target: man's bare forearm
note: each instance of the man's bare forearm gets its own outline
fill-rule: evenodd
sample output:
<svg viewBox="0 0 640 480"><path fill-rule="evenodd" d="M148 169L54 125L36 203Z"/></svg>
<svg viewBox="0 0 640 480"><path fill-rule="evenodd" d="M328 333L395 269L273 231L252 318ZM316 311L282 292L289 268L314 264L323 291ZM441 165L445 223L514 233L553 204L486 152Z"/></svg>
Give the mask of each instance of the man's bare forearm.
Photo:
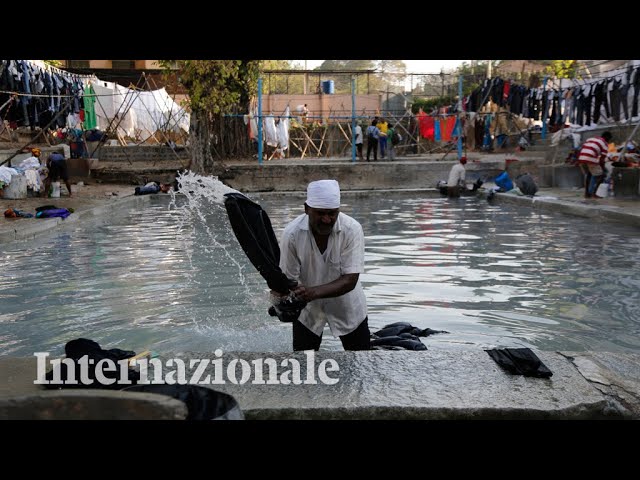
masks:
<svg viewBox="0 0 640 480"><path fill-rule="evenodd" d="M312 287L299 286L294 289L294 293L297 297L309 302L316 299L337 297L345 294L354 289L358 281L359 277L358 273L352 274L345 274L333 281L329 283Z"/></svg>

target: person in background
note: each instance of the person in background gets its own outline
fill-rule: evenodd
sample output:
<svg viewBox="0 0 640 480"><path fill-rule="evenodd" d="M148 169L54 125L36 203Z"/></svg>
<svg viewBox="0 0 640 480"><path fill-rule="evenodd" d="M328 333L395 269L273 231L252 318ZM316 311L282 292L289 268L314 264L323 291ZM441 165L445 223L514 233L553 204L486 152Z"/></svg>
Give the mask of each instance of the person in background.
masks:
<svg viewBox="0 0 640 480"><path fill-rule="evenodd" d="M309 112L308 108L308 104L304 103L306 104L296 106L296 111L298 115L299 115L297 121L301 124L306 123L308 114Z"/></svg>
<svg viewBox="0 0 640 480"><path fill-rule="evenodd" d="M143 187L135 187L134 195L142 195L160 193L168 193L171 189L172 185L154 181L146 183Z"/></svg>
<svg viewBox="0 0 640 480"><path fill-rule="evenodd" d="M27 158L20 163L19 167L23 169L34 168L38 168L42 166L40 158L41 156L41 150L38 148L31 148L30 152L32 156Z"/></svg>
<svg viewBox="0 0 640 480"><path fill-rule="evenodd" d="M369 127L367 127L367 139L368 143L367 150L367 162L371 161L370 160L370 154L373 150L374 160L377 161L377 154L378 140L380 136L380 132L377 126L377 119L374 119Z"/></svg>
<svg viewBox="0 0 640 480"><path fill-rule="evenodd" d="M467 162L467 158L464 156L462 156L457 164L453 165L450 171L447 183L447 195L450 197L460 197L460 188L462 187L466 188L465 179L466 169L465 171L465 166Z"/></svg>
<svg viewBox="0 0 640 480"><path fill-rule="evenodd" d="M378 122L377 126L380 132L379 139L380 150L381 158L384 159L386 151L387 144L387 140L388 124L384 118L381 118Z"/></svg>
<svg viewBox="0 0 640 480"><path fill-rule="evenodd" d="M585 198L598 198L595 194L597 187L603 178L604 170L604 163L606 159L608 151L608 144L612 139L612 135L608 130L600 136L596 136L589 138L585 141L578 154L577 162L585 174Z"/></svg>
<svg viewBox="0 0 640 480"><path fill-rule="evenodd" d="M355 131L355 142L358 158L363 161L363 136L362 127L358 124L356 124Z"/></svg>
<svg viewBox="0 0 640 480"><path fill-rule="evenodd" d="M18 167L23 170L27 181L27 187L32 189L35 192L41 191L44 185L47 170L45 166L41 164L41 149L33 147L30 150L32 156L21 161Z"/></svg>
<svg viewBox="0 0 640 480"><path fill-rule="evenodd" d="M393 135L395 134L395 130L392 125L389 124L388 126L386 139L387 143L388 151L390 160L395 160L395 150L394 148L395 146L392 140L393 140Z"/></svg>
<svg viewBox="0 0 640 480"><path fill-rule="evenodd" d="M50 186L52 181L56 181L59 177L64 181L68 191L68 196L72 197L71 185L69 179L66 161L65 157L61 153L55 152L49 155L47 162L47 167L49 171L48 175L45 181L45 187L42 196L45 197L48 195Z"/></svg>
<svg viewBox="0 0 640 480"><path fill-rule="evenodd" d="M293 320L293 351L318 350L321 344L324 327L328 324L333 335L339 337L345 350L370 350L370 340L366 301L359 275L364 273L364 235L362 227L356 220L340 211L340 189L337 180L326 179L309 183L304 208L305 212L289 223L284 229L280 247L281 253L280 268L287 277L299 282L293 290L293 296L308 302L297 320Z"/></svg>

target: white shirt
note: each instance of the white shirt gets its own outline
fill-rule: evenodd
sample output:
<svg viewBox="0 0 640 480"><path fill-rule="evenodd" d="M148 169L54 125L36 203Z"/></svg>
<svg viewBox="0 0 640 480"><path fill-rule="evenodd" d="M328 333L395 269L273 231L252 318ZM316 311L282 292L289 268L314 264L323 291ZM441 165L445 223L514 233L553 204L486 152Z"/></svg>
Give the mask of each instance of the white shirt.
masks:
<svg viewBox="0 0 640 480"><path fill-rule="evenodd" d="M294 279L303 285L311 287L332 282L344 274L364 273L364 235L361 225L351 217L340 212L338 218L329 237L327 247L323 255L319 250L309 226L309 216L302 214L287 225L282 235L280 267L287 277ZM367 315L366 299L359 279L353 290L339 297L320 299L311 302L302 310L299 321L317 335L321 335L327 322L333 335L337 337L350 333L356 329Z"/></svg>
<svg viewBox="0 0 640 480"><path fill-rule="evenodd" d="M355 140L355 144L362 144L363 142L363 134L362 129L360 125L356 125L355 130L355 136L356 134Z"/></svg>
<svg viewBox="0 0 640 480"><path fill-rule="evenodd" d="M457 186L460 182L464 183L465 179L465 167L461 163L457 163L457 164L453 166L450 172L447 184L448 187L452 187Z"/></svg>
<svg viewBox="0 0 640 480"><path fill-rule="evenodd" d="M19 168L26 170L27 169L33 168L37 168L41 167L41 163L39 158L34 156L32 156L20 162Z"/></svg>

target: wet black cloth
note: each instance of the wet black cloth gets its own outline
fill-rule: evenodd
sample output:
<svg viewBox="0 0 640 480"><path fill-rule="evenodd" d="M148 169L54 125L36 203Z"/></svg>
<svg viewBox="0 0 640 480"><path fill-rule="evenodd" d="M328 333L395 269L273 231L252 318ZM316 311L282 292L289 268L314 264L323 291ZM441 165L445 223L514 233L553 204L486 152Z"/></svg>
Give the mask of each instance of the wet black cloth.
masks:
<svg viewBox="0 0 640 480"><path fill-rule="evenodd" d="M527 348L509 348L505 349L499 349L485 350L496 363L511 374L518 375L531 376L541 378L547 378L553 375L551 371L547 368L531 349Z"/></svg>
<svg viewBox="0 0 640 480"><path fill-rule="evenodd" d="M406 322L398 322L386 325L381 329L371 335L371 343L372 349L379 350L409 350L416 351L427 350L426 346L419 338L438 333L450 333L445 331L439 331L427 328L425 329L420 329Z"/></svg>
<svg viewBox="0 0 640 480"><path fill-rule="evenodd" d="M377 337L373 334L370 341L372 349L397 350L409 350L416 351L427 350L426 345L416 336L409 333L402 333L398 335Z"/></svg>
<svg viewBox="0 0 640 480"><path fill-rule="evenodd" d="M186 420L200 421L205 420L243 420L244 416L235 398L231 395L198 385L145 384L128 387L123 390L129 392L137 392L158 394L172 397L181 401L186 404L188 411Z"/></svg>
<svg viewBox="0 0 640 480"><path fill-rule="evenodd" d="M306 306L307 302L303 300L285 297L278 302L278 303L271 306L268 310L269 316L277 316L281 322L292 322L298 319L301 312Z"/></svg>
<svg viewBox="0 0 640 480"><path fill-rule="evenodd" d="M288 278L279 267L280 257L280 249L268 215L258 204L239 193L226 193L224 203L232 229L243 250L251 262L265 280L270 289L286 296L297 285L297 281ZM292 322L298 318L301 312L307 306L305 301L287 297L283 299L276 305L271 306L268 311L269 315L276 316L283 322Z"/></svg>
<svg viewBox="0 0 640 480"><path fill-rule="evenodd" d="M382 337L397 336L401 334L406 333L419 337L424 337L438 333L448 333L450 332L433 330L428 328L424 329L420 329L406 322L398 322L386 325L380 330L373 333L377 337Z"/></svg>
<svg viewBox="0 0 640 480"><path fill-rule="evenodd" d="M247 257L267 282L269 288L284 295L288 294L298 283L294 280L288 279L279 267L280 255L280 249L268 215L259 205L240 193L226 193L224 203L234 233Z"/></svg>
<svg viewBox="0 0 640 480"><path fill-rule="evenodd" d="M137 352L118 349L116 348L108 350L102 349L98 343L89 339L79 338L68 342L65 346L65 351L66 357L72 359L75 364L75 380L79 383L75 384L67 384L66 381L71 377L68 372L66 363L62 362L60 366L60 379L64 382L61 384L46 384L45 387L50 389L63 388L89 388L120 389L126 386L137 383L140 378L139 372L128 367L128 379L132 383L128 384L118 383L121 378L121 370L117 362L135 356ZM113 361L116 365L116 370L112 371L102 368L103 376L109 379L115 379L116 381L110 385L105 385L97 381L95 373L97 363L105 358ZM91 382L85 384L81 381L79 360L86 355L93 363L88 364L88 369L87 377ZM52 370L45 375L47 380L54 380L54 371Z"/></svg>

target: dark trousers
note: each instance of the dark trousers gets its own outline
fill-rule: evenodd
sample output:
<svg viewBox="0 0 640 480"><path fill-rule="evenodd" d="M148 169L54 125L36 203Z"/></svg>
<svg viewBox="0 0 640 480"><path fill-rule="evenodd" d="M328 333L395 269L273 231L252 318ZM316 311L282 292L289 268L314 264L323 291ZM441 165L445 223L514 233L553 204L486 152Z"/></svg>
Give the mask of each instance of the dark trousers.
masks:
<svg viewBox="0 0 640 480"><path fill-rule="evenodd" d="M589 192L589 189L592 176L586 165L580 163L580 167L582 171L585 176L585 185L584 194L585 198L590 198L591 196Z"/></svg>
<svg viewBox="0 0 640 480"><path fill-rule="evenodd" d="M370 155L373 150L374 160L377 160L377 149L378 143L377 139L370 139L372 138L368 139L367 152L367 161L370 161Z"/></svg>
<svg viewBox="0 0 640 480"><path fill-rule="evenodd" d="M322 335L319 336L313 333L298 320L293 320L293 351L314 350L318 351L322 340ZM370 333L368 325L368 317L366 317L356 329L348 334L339 337L345 350L349 351L362 350L371 350L370 339Z"/></svg>

